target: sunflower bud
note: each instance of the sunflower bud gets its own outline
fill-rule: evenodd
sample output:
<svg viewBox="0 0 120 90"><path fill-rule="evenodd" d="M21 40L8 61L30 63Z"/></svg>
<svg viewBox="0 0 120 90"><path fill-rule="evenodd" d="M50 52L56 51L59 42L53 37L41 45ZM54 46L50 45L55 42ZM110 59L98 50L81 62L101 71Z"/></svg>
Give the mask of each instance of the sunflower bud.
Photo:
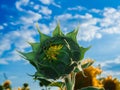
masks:
<svg viewBox="0 0 120 90"><path fill-rule="evenodd" d="M30 44L32 47L33 51L28 53L19 52L24 56L25 60L26 59L36 68L37 72L35 73L35 77L37 78L41 77L49 79L59 79L61 77L67 76L66 75L71 73L77 65L79 61L83 59L84 55L84 53L90 48L84 48L78 45L76 37L78 32L78 28L70 32L65 35L64 35L60 29L60 25L58 24L53 32L51 37L44 34L38 29L40 36L40 43L30 43Z"/></svg>

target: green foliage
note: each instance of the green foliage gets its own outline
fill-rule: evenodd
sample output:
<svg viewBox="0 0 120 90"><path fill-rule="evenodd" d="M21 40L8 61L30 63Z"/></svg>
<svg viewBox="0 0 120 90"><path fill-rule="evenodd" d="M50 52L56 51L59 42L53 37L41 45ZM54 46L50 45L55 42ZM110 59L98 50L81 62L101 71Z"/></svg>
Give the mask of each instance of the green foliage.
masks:
<svg viewBox="0 0 120 90"><path fill-rule="evenodd" d="M86 87L79 90L105 90L103 88L99 88L91 86Z"/></svg>

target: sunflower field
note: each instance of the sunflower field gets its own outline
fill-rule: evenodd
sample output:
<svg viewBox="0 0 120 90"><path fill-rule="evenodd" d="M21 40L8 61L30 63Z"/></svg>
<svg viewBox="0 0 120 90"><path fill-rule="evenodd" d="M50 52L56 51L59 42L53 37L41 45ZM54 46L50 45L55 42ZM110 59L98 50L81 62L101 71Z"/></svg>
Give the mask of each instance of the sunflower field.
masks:
<svg viewBox="0 0 120 90"><path fill-rule="evenodd" d="M111 77L113 76L101 77L103 71L102 70L99 66L97 67L96 67L92 64L96 62L93 59L89 58L84 58L85 53L91 48L91 46L87 47L80 46L77 41L77 38L76 38L78 31L79 28L78 27L73 30L73 31L66 34L64 34L60 28L60 24L58 23L52 34L52 36L49 36L41 32L37 24L37 28L40 35L40 42L34 42L36 43L28 42L31 46L32 47L32 51L27 53L25 52L18 51L20 55L30 63L36 70L35 74L33 75L32 76L33 79L39 81L39 82L40 87L49 87L51 88L45 88L48 90L52 90L51 87L57 87L59 88L56 90L120 90L120 81L116 78ZM7 80L0 85L0 90L13 90L12 85L10 80ZM23 87L19 87L16 89L15 90L30 90L29 84L24 82Z"/></svg>

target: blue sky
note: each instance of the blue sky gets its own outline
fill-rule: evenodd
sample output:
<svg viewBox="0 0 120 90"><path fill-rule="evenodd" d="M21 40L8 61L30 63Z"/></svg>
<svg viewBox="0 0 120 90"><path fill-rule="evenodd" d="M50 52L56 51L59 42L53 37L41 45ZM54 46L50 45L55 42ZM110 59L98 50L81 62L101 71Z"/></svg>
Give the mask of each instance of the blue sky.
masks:
<svg viewBox="0 0 120 90"><path fill-rule="evenodd" d="M54 28L55 28L57 20L59 20L61 24L61 28L64 33L70 32L71 31L80 24L80 29L77 37L79 44L85 47L92 45L92 48L86 53L85 58L91 58L97 61L93 64L96 65L101 64L102 69L104 70L103 74L104 76L111 75L120 79L120 47L119 49L120 43L120 0L65 0L8 0L2 0L0 3L0 78L0 83L2 83L5 79L3 75L4 72L7 76L12 82L13 87L15 87L22 86L23 82L27 82L31 85L31 90L40 90L42 89L38 87L38 82L33 81L33 79L29 76L26 74L34 74L35 70L33 66L28 63L27 61L20 57L16 50L24 51L28 52L32 49L31 48L26 41L28 41L35 42L35 41L39 42L39 36L34 23L38 22L41 30L44 34L50 35Z"/></svg>

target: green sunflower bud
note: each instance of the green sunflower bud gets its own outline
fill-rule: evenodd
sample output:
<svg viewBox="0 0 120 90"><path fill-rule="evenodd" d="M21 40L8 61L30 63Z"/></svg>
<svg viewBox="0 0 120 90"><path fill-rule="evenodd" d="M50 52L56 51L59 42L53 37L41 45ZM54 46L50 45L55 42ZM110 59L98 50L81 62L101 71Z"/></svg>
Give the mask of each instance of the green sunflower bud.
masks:
<svg viewBox="0 0 120 90"><path fill-rule="evenodd" d="M90 48L84 48L78 45L76 37L78 32L78 28L70 32L65 35L64 35L60 29L60 25L58 24L53 32L52 37L48 36L44 34L38 29L40 36L40 43L30 43L30 44L32 47L33 51L28 53L19 52L24 56L25 60L26 59L36 68L37 72L36 71L35 76L36 78L41 77L49 79L59 79L61 77L67 76L66 75L71 73L77 65L78 62L83 59L84 55L84 53Z"/></svg>

